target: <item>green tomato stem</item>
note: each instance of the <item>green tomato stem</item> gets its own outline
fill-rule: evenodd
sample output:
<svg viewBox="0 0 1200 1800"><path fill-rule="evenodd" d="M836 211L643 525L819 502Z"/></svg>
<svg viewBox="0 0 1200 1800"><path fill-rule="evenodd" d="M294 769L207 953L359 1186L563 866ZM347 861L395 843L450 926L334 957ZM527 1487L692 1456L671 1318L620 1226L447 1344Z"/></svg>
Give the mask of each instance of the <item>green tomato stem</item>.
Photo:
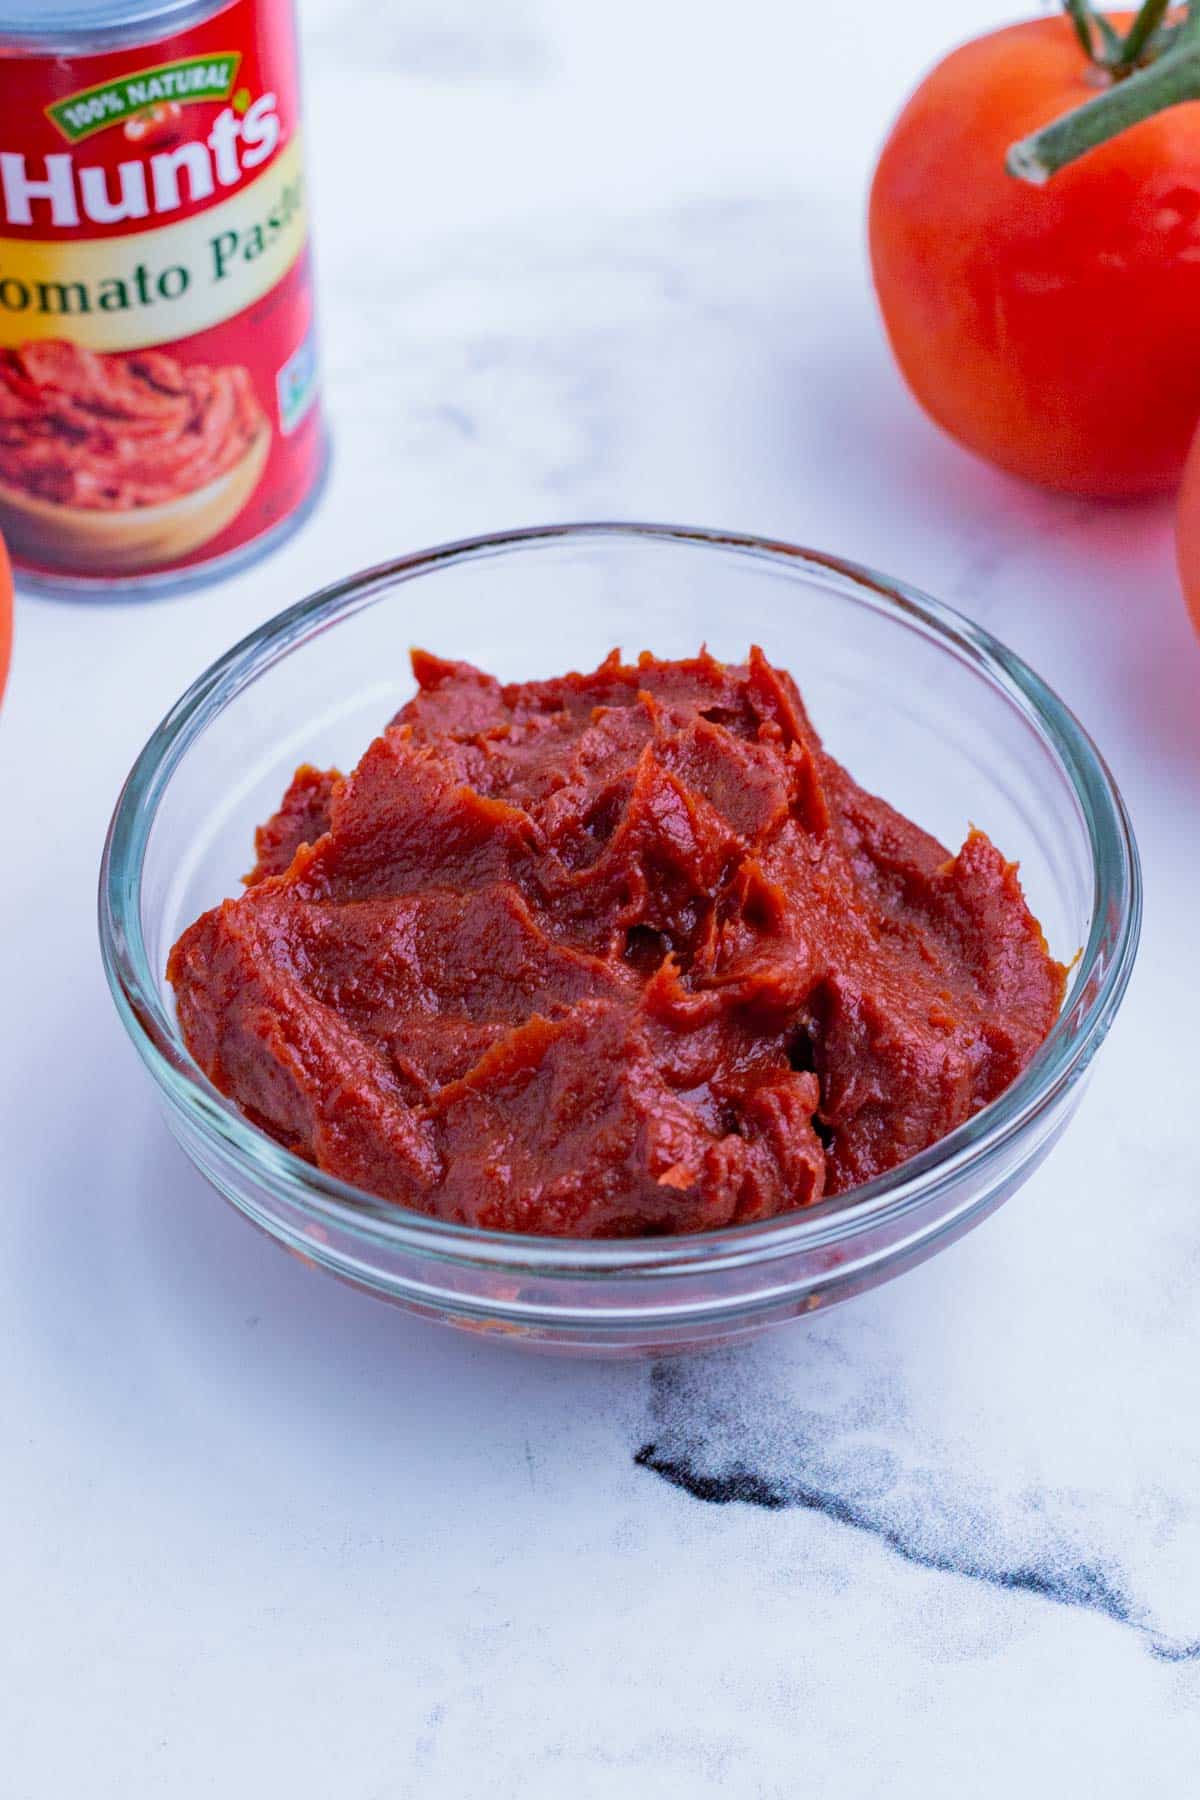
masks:
<svg viewBox="0 0 1200 1800"><path fill-rule="evenodd" d="M1088 151L1171 106L1200 98L1200 33L1195 28L1193 14L1170 45L1155 61L1114 82L1108 89L1031 136L1010 146L1005 163L1011 175L1038 185Z"/></svg>
<svg viewBox="0 0 1200 1800"><path fill-rule="evenodd" d="M1100 60L1093 57L1093 61L1099 60L1100 66L1110 67L1121 58L1123 46L1121 37L1102 12L1093 13L1093 22L1103 42L1104 53Z"/></svg>
<svg viewBox="0 0 1200 1800"><path fill-rule="evenodd" d="M1089 0L1064 0L1064 5L1084 54L1092 61L1096 60L1095 42L1093 34L1095 23Z"/></svg>
<svg viewBox="0 0 1200 1800"><path fill-rule="evenodd" d="M1116 66L1123 70L1132 70L1150 46L1169 9L1170 0L1146 0L1133 22L1120 48Z"/></svg>

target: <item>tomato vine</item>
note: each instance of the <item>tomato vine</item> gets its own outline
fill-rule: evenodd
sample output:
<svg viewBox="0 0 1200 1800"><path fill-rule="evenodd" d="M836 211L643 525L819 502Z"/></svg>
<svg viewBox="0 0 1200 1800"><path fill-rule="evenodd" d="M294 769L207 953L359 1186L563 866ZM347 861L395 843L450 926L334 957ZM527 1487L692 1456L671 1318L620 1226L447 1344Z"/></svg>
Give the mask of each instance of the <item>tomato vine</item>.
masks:
<svg viewBox="0 0 1200 1800"><path fill-rule="evenodd" d="M1169 0L1144 0L1124 34L1089 0L1063 0L1066 11L1082 49L1103 82L1103 91L1032 135L1010 146L1006 161L1010 173L1029 182L1041 183L1088 151L1171 106L1200 99L1200 0L1188 0L1183 7L1172 7Z"/></svg>

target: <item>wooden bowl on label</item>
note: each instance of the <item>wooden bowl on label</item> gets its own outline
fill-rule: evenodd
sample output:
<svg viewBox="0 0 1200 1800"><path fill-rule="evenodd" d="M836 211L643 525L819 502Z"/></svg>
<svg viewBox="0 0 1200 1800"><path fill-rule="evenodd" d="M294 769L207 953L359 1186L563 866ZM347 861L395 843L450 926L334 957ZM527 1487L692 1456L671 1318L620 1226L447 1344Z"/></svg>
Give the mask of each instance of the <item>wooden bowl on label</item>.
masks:
<svg viewBox="0 0 1200 1800"><path fill-rule="evenodd" d="M263 474L271 442L271 428L264 420L239 462L217 479L175 499L150 506L108 510L67 506L37 498L0 481L0 529L14 553L35 563L87 575L132 573L183 559L224 530L248 502Z"/></svg>

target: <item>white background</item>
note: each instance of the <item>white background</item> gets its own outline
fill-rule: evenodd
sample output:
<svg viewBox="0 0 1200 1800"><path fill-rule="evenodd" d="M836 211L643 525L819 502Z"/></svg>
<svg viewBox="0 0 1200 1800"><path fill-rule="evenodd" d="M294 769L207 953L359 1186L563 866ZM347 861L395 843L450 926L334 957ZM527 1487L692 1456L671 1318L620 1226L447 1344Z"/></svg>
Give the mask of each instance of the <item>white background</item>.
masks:
<svg viewBox="0 0 1200 1800"><path fill-rule="evenodd" d="M1106 509L1031 493L972 461L927 426L903 392L881 340L863 260L862 204L875 149L906 88L952 40L1007 16L985 0L866 6L606 0L312 0L305 8L311 162L335 476L317 518L271 561L227 584L145 607L22 601L0 737L4 792L0 919L0 1791L14 1800L245 1794L493 1797L1081 1794L1190 1791L1200 1737L1200 1664L1153 1653L1200 1637L1200 1451L1196 847L1200 808L1200 659L1173 580L1169 507ZM673 1378L647 1368L529 1361L407 1319L304 1269L251 1232L202 1182L171 1143L104 991L93 926L96 865L115 791L145 735L180 689L236 636L319 582L389 554L492 527L587 515L665 518L762 530L873 562L971 611L1047 674L1099 739L1127 793L1145 854L1148 923L1136 980L1077 1120L1043 1172L985 1228L914 1275L823 1320ZM865 1530L804 1510L705 1506L633 1463L642 1442L687 1440L699 1455L859 1499ZM904 1534L953 1567L1101 1566L1132 1622L904 1560Z"/></svg>

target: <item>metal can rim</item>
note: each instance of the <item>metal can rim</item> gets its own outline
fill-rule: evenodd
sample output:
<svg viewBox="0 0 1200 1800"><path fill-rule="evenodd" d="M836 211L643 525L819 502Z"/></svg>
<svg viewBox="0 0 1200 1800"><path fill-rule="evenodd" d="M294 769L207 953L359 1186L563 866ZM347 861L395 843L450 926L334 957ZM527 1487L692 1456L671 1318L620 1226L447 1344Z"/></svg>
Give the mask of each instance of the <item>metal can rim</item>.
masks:
<svg viewBox="0 0 1200 1800"><path fill-rule="evenodd" d="M78 55L97 54L141 43L151 44L180 33L219 14L230 6L233 0L47 0L0 0L0 54L47 53Z"/></svg>

